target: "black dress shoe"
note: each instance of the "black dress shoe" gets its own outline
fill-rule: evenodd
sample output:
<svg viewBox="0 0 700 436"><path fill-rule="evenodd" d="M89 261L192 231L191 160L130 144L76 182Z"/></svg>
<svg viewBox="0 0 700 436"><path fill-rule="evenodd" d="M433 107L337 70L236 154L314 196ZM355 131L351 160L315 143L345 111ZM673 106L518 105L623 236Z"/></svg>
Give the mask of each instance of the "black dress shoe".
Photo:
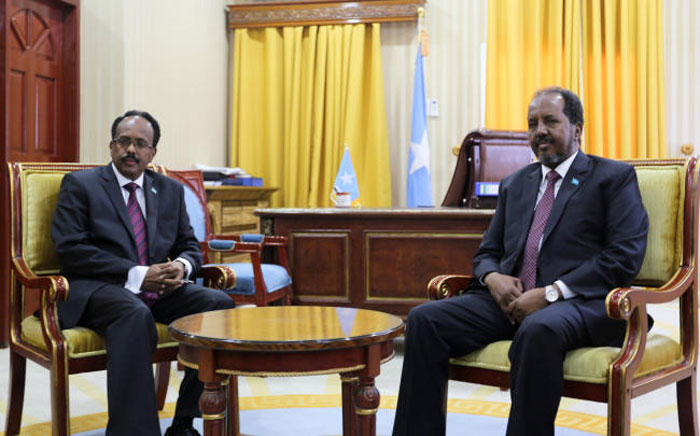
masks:
<svg viewBox="0 0 700 436"><path fill-rule="evenodd" d="M191 426L170 426L166 431L164 436L201 436L199 432L195 428Z"/></svg>

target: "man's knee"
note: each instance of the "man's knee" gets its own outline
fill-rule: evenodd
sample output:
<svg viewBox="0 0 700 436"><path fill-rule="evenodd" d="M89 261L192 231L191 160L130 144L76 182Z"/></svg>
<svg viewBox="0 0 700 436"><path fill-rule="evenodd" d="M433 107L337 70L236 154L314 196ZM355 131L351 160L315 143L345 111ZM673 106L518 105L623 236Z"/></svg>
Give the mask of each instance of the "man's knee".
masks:
<svg viewBox="0 0 700 436"><path fill-rule="evenodd" d="M212 289L208 289L208 291L206 294L208 301L208 311L213 310L218 310L231 309L235 307L235 302L224 292Z"/></svg>

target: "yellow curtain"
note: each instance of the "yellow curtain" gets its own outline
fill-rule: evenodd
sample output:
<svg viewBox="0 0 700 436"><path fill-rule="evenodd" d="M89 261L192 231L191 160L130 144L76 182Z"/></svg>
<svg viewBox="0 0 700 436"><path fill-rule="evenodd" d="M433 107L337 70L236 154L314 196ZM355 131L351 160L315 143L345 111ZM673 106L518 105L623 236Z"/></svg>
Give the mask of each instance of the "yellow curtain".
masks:
<svg viewBox="0 0 700 436"><path fill-rule="evenodd" d="M570 89L580 95L580 81L581 11L580 0L490 0L488 6L486 104L485 128L494 129L527 130L527 108L533 94L539 88L555 85Z"/></svg>
<svg viewBox="0 0 700 436"><path fill-rule="evenodd" d="M355 25L292 27L236 30L234 36L230 165L240 167L254 175L264 178L265 185L281 187L279 193L271 198L271 204L276 207L322 207L331 205L329 197L345 147L349 147L358 181L362 206L391 207L391 187L387 131L380 44L380 24L360 24Z"/></svg>
<svg viewBox="0 0 700 436"><path fill-rule="evenodd" d="M584 99L586 150L593 154L614 158L658 158L667 156L665 106L663 44L663 0L596 0L585 1L583 10L584 54Z"/></svg>

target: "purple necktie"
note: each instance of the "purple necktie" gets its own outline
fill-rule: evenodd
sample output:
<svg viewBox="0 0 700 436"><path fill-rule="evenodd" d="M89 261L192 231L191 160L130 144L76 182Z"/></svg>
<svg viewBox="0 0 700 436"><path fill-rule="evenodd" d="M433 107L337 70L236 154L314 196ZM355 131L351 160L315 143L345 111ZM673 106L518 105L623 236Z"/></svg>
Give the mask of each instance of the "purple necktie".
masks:
<svg viewBox="0 0 700 436"><path fill-rule="evenodd" d="M556 181L561 177L556 171L552 170L546 176L548 184L545 191L535 209L534 216L525 246L523 254L522 266L519 276L525 291L535 288L536 280L537 261L539 250L539 246L546 224L551 212L554 201L554 189Z"/></svg>
<svg viewBox="0 0 700 436"><path fill-rule="evenodd" d="M123 186L130 192L127 204L128 212L132 225L136 242L138 257L139 265L147 265L148 253L147 230L144 218L136 197L136 191L139 186L135 183L131 182Z"/></svg>
<svg viewBox="0 0 700 436"><path fill-rule="evenodd" d="M131 182L123 186L129 191L129 197L127 203L127 208L135 238L139 264L145 266L148 264L148 252L147 229L144 218L136 197L136 190L140 187L135 183ZM148 292L142 292L138 295L150 308L158 297L158 293Z"/></svg>

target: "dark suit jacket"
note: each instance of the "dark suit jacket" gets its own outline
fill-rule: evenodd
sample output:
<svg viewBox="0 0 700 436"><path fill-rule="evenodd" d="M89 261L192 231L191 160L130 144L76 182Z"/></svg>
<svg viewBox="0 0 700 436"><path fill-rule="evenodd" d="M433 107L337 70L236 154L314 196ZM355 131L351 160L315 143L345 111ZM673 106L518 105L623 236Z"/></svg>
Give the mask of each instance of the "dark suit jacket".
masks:
<svg viewBox="0 0 700 436"><path fill-rule="evenodd" d="M61 272L69 280L69 292L67 300L58 305L59 320L63 329L76 326L92 293L106 284L122 286L126 283L129 269L138 265L138 261L134 235L122 193L111 165L67 174L63 179L52 224L51 233L61 266ZM185 258L193 265L193 275L197 275L202 263L202 257L198 242L193 233L185 206L183 188L179 183L147 169L144 174L144 188L148 237L148 255L149 265L181 257Z"/></svg>
<svg viewBox="0 0 700 436"><path fill-rule="evenodd" d="M608 319L605 311L604 300L608 292L616 287L629 285L640 269L645 255L648 218L642 203L635 171L629 164L585 154L579 151L560 187L545 229L538 259L536 284L539 288L560 279L573 291L580 295L580 304L576 306L585 316L587 327L592 336L603 334L600 330ZM540 162L529 165L506 178L500 183L498 203L493 219L474 260L474 277L481 277L486 273L494 271L513 276L519 273L522 254L534 213L536 198L542 175Z"/></svg>

